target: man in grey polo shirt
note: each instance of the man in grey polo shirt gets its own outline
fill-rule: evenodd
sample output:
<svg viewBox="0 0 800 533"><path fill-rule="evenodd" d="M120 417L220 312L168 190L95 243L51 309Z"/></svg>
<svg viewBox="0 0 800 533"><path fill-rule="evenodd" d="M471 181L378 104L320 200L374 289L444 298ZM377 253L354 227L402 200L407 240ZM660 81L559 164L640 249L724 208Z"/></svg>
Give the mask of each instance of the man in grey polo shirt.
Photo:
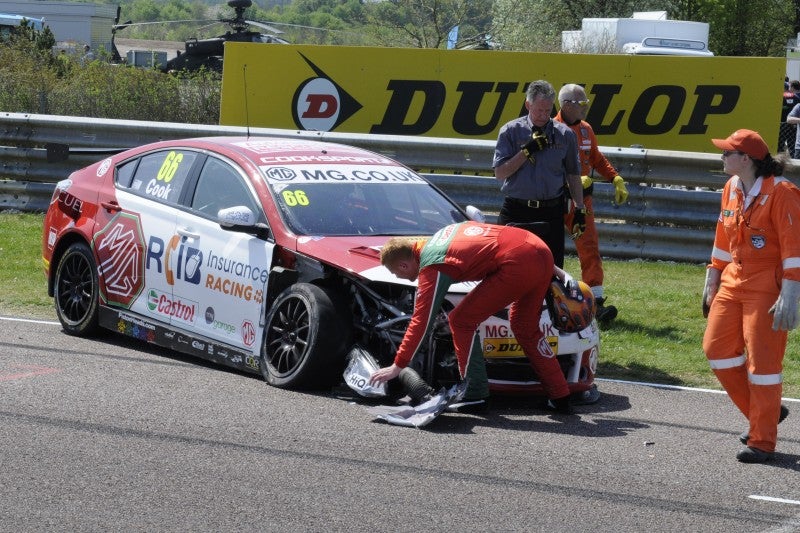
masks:
<svg viewBox="0 0 800 533"><path fill-rule="evenodd" d="M529 114L507 123L500 129L494 155L493 166L496 178L502 183L501 191L506 195L498 219L498 225L523 225L538 222L533 230L545 241L553 254L556 266L563 267L564 260L564 233L563 219L568 193L575 204L576 210L571 233L573 238L578 238L585 229L585 210L580 176L581 171L575 134L564 123L552 121L551 116L556 94L551 84L543 79L530 83L527 89L525 106Z"/></svg>

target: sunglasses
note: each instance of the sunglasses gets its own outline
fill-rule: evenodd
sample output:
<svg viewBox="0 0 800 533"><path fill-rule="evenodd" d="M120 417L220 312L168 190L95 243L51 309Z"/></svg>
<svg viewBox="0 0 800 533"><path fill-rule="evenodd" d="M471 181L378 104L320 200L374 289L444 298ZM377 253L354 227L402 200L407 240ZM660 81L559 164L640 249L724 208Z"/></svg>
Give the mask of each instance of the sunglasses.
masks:
<svg viewBox="0 0 800 533"><path fill-rule="evenodd" d="M727 150L722 152L722 157L727 157L731 155L737 154L740 155L744 155L744 153L740 151L727 151Z"/></svg>
<svg viewBox="0 0 800 533"><path fill-rule="evenodd" d="M569 103L577 105L584 107L589 105L590 101L589 99L584 99L586 100L564 100L564 103Z"/></svg>

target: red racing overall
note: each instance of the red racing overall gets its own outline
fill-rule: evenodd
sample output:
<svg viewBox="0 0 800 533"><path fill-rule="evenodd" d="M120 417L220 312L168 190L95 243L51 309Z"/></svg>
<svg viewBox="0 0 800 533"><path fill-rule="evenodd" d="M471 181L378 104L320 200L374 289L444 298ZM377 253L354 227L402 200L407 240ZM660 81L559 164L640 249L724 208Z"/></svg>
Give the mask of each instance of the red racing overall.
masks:
<svg viewBox="0 0 800 533"><path fill-rule="evenodd" d="M414 313L394 361L400 369L408 365L429 329L451 284L455 282L480 281L449 314L449 324L451 329L461 377L466 377L469 364L471 380L473 363L482 365L484 396L488 396L488 383L485 378L485 364L477 330L479 324L496 312L510 305L510 327L550 398L560 398L569 395L568 386L553 352L538 325L545 295L553 276L553 256L546 244L536 234L514 227L465 222L445 227L427 241L420 241L414 245L413 252L420 266Z"/></svg>
<svg viewBox="0 0 800 533"><path fill-rule="evenodd" d="M739 177L733 176L724 187L710 266L722 272L719 289L711 304L703 344L703 349L715 374L733 402L750 421L748 446L768 452L775 451L782 387L782 365L788 332L772 330L773 316L768 312L779 296L782 279L800 281L800 190L784 178L771 176L757 179L746 201Z"/></svg>

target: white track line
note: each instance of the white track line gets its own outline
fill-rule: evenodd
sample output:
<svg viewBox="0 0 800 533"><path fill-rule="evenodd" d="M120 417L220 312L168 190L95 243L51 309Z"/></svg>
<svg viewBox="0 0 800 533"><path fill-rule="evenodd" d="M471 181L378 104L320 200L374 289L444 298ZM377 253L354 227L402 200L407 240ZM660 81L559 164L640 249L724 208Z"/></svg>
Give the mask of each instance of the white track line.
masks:
<svg viewBox="0 0 800 533"><path fill-rule="evenodd" d="M800 501L796 500L792 500L767 496L757 495L749 495L748 497L752 499L761 500L772 502L783 503L795 505L800 505Z"/></svg>
<svg viewBox="0 0 800 533"><path fill-rule="evenodd" d="M717 394L727 394L724 390L707 389L663 384L631 381L602 378L595 378L595 381L600 382L604 382L624 384L657 388L672 390L692 391L697 392L703 392ZM800 402L800 399L788 398L782 398L783 401L792 402Z"/></svg>
<svg viewBox="0 0 800 533"><path fill-rule="evenodd" d="M20 318L6 317L0 316L0 321L8 321L23 322L40 324L53 325L60 325L60 323L56 321L50 321L34 319L26 319Z"/></svg>

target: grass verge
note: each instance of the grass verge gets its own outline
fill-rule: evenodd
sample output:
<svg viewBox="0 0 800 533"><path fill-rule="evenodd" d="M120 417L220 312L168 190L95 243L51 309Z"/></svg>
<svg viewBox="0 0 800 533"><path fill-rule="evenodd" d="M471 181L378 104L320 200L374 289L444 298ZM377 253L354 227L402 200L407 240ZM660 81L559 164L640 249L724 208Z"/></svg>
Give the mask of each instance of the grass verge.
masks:
<svg viewBox="0 0 800 533"><path fill-rule="evenodd" d="M602 329L599 371L599 377L720 389L710 369L700 346L705 326L700 303L705 273L704 266L665 262L604 260L607 303L618 307L619 317ZM47 295L41 260L41 239L43 214L4 214L0 216L3 230L0 237L0 315L9 316L55 319L52 301ZM791 333L784 363L784 396L800 399L800 338L796 331ZM565 267L575 276L579 273L577 259L568 257Z"/></svg>
<svg viewBox="0 0 800 533"><path fill-rule="evenodd" d="M47 294L47 286L41 256L43 214L16 214L1 213L0 219L0 259L0 313L4 316L17 316L21 317L55 319L52 301Z"/></svg>

